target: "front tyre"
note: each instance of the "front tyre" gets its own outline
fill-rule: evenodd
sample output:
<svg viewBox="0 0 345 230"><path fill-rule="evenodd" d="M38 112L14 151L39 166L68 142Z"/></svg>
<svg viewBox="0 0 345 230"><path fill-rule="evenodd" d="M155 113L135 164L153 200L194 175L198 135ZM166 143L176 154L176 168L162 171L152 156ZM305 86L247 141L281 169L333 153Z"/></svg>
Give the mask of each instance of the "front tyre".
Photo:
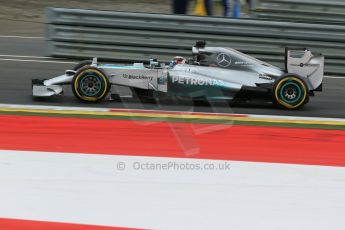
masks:
<svg viewBox="0 0 345 230"><path fill-rule="evenodd" d="M72 69L76 71L77 71L81 69L82 68L86 67L90 67L92 63L92 60L85 60L80 62Z"/></svg>
<svg viewBox="0 0 345 230"><path fill-rule="evenodd" d="M75 96L80 100L84 102L98 102L105 98L109 90L110 86L109 81L105 74L100 70L96 68L92 67L86 67L81 69L74 75L72 83L72 89Z"/></svg>
<svg viewBox="0 0 345 230"><path fill-rule="evenodd" d="M297 76L292 75L288 75L283 77L276 82L274 87L273 90L273 102L279 106L284 108L287 109L293 110L294 109L298 109L309 101L309 97L308 88L304 81L299 77Z"/></svg>

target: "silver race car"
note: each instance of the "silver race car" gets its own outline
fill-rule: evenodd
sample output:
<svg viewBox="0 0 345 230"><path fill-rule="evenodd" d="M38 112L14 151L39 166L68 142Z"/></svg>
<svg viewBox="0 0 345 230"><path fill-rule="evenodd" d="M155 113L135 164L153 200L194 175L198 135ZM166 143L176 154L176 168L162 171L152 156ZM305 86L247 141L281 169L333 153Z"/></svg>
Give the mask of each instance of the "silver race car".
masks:
<svg viewBox="0 0 345 230"><path fill-rule="evenodd" d="M83 102L98 102L102 100L108 95L122 97L121 93L126 89L141 98L153 98L161 96L188 98L195 100L233 100L237 101L258 100L271 101L278 106L288 109L295 109L301 107L309 101L309 96L313 96L315 91L322 91L322 82L324 74L324 56L313 54L307 49L286 49L286 69L281 69L230 48L216 47L206 47L206 42L200 41L192 48L193 59L187 60L182 57L175 57L169 65L159 63L155 60L150 60L150 65L145 66L142 62L129 65L97 64L97 57L90 61L83 61L72 70L66 70L65 74L46 80L32 79L32 91L34 97L49 97L63 94L63 85L71 85L74 95Z"/></svg>

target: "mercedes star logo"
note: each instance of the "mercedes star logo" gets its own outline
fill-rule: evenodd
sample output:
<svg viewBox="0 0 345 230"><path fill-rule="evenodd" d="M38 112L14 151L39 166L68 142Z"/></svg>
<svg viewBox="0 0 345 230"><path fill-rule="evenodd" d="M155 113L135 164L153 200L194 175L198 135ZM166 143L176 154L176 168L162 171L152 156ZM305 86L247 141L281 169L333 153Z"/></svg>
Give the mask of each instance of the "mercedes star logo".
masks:
<svg viewBox="0 0 345 230"><path fill-rule="evenodd" d="M217 64L222 67L229 67L227 66L231 65L231 60L230 56L224 53L220 53L217 57Z"/></svg>

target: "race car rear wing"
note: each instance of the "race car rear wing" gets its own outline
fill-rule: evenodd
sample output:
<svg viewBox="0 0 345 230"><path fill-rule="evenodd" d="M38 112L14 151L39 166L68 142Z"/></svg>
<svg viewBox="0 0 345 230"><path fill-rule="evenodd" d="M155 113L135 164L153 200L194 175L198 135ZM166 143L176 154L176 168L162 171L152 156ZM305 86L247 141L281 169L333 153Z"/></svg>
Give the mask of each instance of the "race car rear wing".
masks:
<svg viewBox="0 0 345 230"><path fill-rule="evenodd" d="M324 56L321 54L314 54L309 50L305 48L301 49L293 49L285 48L285 64L286 72L296 74L302 77L306 77L308 80L310 90L314 90L318 88L321 84L324 76Z"/></svg>

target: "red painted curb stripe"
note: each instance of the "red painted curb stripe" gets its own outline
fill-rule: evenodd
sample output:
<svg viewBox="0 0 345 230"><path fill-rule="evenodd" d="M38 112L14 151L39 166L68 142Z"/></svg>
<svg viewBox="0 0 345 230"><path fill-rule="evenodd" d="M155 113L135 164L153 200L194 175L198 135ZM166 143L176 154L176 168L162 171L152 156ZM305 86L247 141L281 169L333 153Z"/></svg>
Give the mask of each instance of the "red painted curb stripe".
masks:
<svg viewBox="0 0 345 230"><path fill-rule="evenodd" d="M18 150L41 151L85 153L166 157L191 158L229 160L302 164L338 166L345 166L345 131L337 130L325 130L294 128L285 128L253 126L201 124L158 122L143 122L124 120L111 120L45 117L22 116L8 116L2 115L0 119L0 149L7 150Z"/></svg>
<svg viewBox="0 0 345 230"><path fill-rule="evenodd" d="M130 228L116 227L108 227L104 226L88 225L77 224L63 223L52 222L42 221L34 221L26 220L10 219L0 218L0 229L3 230L130 230Z"/></svg>

